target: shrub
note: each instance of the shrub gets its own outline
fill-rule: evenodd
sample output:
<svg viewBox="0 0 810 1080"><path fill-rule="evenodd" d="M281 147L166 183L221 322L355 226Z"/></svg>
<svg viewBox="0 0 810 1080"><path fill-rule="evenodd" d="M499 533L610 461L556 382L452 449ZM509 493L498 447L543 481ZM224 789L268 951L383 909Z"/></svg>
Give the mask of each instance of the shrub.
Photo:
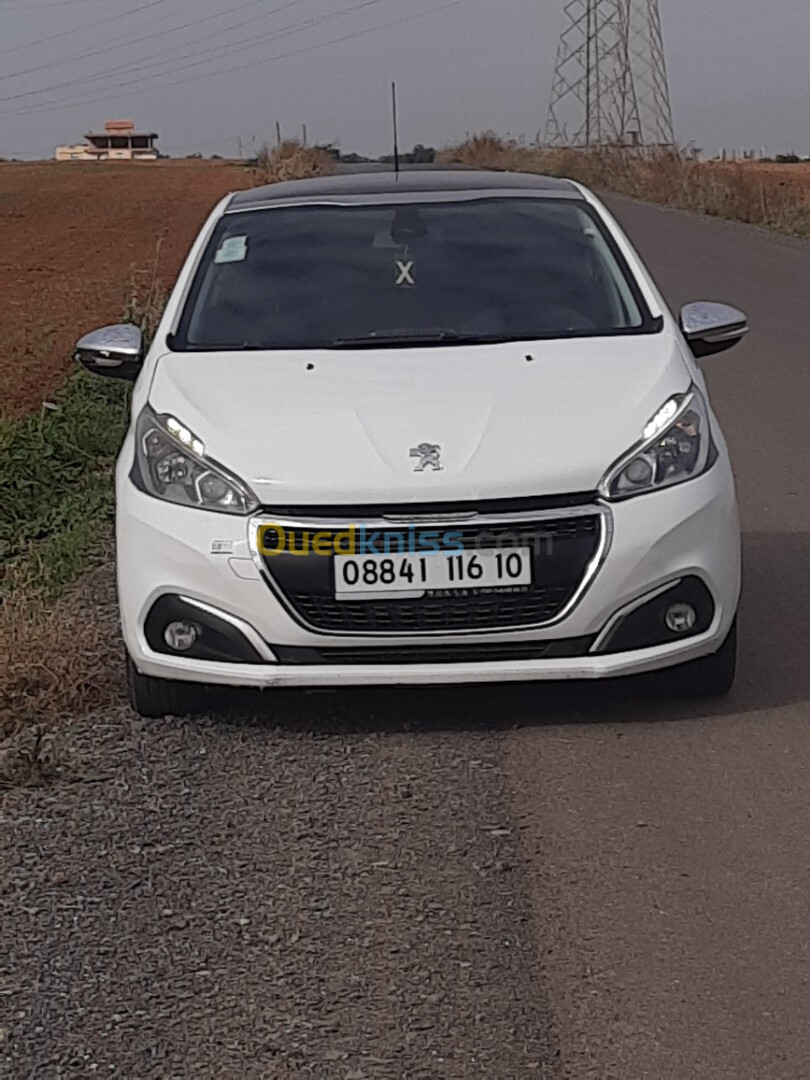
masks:
<svg viewBox="0 0 810 1080"><path fill-rule="evenodd" d="M264 184L329 175L335 172L335 162L333 156L323 147L307 147L295 140L288 140L271 149L266 144L258 153L253 169L258 184Z"/></svg>

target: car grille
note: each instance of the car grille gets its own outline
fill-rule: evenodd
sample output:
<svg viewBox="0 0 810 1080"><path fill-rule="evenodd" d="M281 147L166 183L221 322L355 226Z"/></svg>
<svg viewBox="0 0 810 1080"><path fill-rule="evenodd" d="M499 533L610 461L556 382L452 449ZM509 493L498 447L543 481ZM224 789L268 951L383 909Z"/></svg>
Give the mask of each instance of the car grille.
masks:
<svg viewBox="0 0 810 1080"><path fill-rule="evenodd" d="M556 616L570 597L572 590L561 586L516 596L500 594L484 596L426 598L417 600L367 601L340 602L327 598L295 594L292 601L308 623L323 629L345 631L361 635L366 632L403 634L450 631L468 628L484 628L548 622Z"/></svg>
<svg viewBox="0 0 810 1080"><path fill-rule="evenodd" d="M563 509L559 518L542 518L531 521L442 523L442 528L462 536L465 548L495 548L508 544L534 547L533 585L516 591L468 591L438 595L428 593L420 599L380 599L337 601L334 597L333 559L322 555L291 555L287 553L262 557L269 577L298 620L312 629L329 633L358 635L412 635L539 626L554 621L574 598L601 544L603 520L599 512L568 517ZM301 549L302 528L299 518L298 528L285 525L287 536ZM382 534L398 531L393 525L374 529ZM321 524L306 527L311 532L322 528ZM341 532L341 526L334 525L333 532ZM430 529L430 525L420 524L419 528Z"/></svg>

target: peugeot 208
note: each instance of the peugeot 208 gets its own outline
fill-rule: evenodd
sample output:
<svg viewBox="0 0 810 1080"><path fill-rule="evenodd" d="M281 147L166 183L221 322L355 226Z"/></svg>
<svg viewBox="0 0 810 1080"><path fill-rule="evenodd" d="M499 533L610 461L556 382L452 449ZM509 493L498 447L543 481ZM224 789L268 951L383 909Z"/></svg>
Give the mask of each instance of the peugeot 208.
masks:
<svg viewBox="0 0 810 1080"><path fill-rule="evenodd" d="M469 171L344 176L274 185L235 194L218 204L193 246L148 350L135 326L108 327L82 338L77 356L92 372L134 380L131 423L117 467L117 573L132 704L145 716L193 708L195 683L271 688L593 679L656 671L664 687L699 694L724 694L734 681L740 572L738 513L729 455L697 359L730 347L748 331L744 314L721 303L691 303L675 318L617 223L589 190L566 180Z"/></svg>

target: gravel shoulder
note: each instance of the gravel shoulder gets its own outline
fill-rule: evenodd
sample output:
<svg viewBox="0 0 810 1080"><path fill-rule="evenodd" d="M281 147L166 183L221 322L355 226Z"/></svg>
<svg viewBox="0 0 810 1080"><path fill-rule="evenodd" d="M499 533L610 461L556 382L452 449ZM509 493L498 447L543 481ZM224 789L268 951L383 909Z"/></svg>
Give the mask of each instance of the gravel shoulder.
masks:
<svg viewBox="0 0 810 1080"><path fill-rule="evenodd" d="M273 698L282 726L267 717L143 722L124 708L76 723L61 738L61 773L47 786L15 788L4 795L2 834L3 1017L0 1068L13 1077L89 1076L246 1078L315 1076L319 1078L556 1077L557 1060L530 917L530 903L501 771L503 736L475 728L495 699L482 706L463 692L429 698L417 692L396 697L361 694Z"/></svg>

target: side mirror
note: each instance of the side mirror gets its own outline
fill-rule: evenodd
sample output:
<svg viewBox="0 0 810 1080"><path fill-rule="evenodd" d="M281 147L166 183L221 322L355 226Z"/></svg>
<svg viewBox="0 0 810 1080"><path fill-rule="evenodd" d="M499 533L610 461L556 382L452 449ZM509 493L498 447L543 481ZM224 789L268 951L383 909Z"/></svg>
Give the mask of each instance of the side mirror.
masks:
<svg viewBox="0 0 810 1080"><path fill-rule="evenodd" d="M139 328L130 324L119 324L94 331L84 336L76 345L76 359L90 372L103 376L133 381L137 378L142 366L144 348L143 335Z"/></svg>
<svg viewBox="0 0 810 1080"><path fill-rule="evenodd" d="M725 351L740 342L750 330L746 314L726 304L711 302L695 302L682 307L680 318L681 328L696 357L705 357Z"/></svg>

